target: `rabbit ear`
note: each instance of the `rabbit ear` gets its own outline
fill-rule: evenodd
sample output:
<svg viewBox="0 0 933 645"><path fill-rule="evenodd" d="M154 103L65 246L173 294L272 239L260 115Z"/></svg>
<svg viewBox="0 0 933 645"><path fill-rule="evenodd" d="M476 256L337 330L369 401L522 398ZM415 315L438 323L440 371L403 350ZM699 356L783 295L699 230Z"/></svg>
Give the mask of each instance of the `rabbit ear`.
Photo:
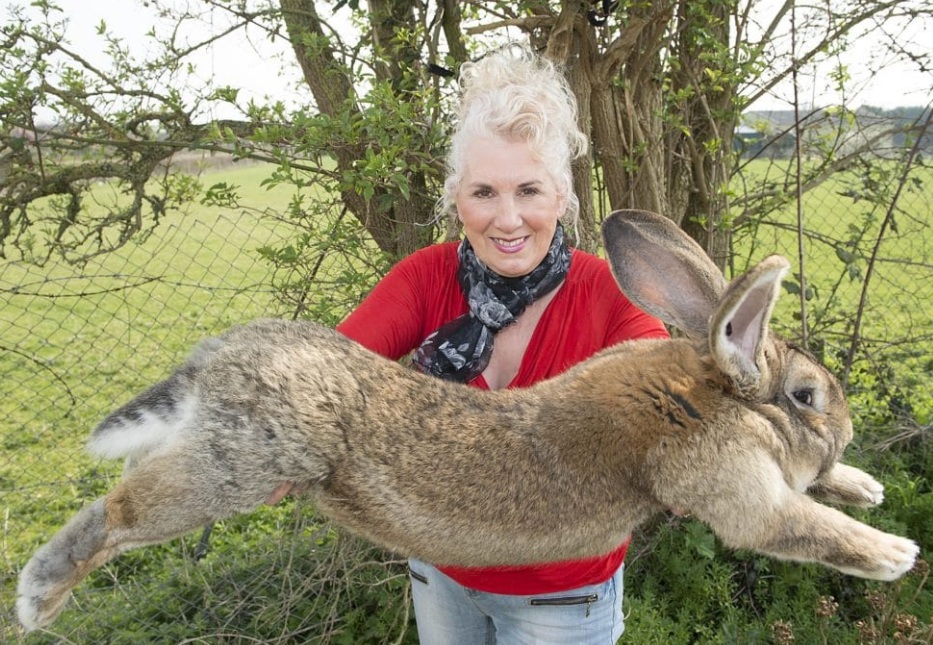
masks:
<svg viewBox="0 0 933 645"><path fill-rule="evenodd" d="M668 218L651 212L636 210L619 210L609 215L603 224L602 229L607 256L614 276L624 294L643 310L693 337L705 337L708 332L709 319L727 284L720 271L697 243Z"/></svg>
<svg viewBox="0 0 933 645"><path fill-rule="evenodd" d="M711 318L709 335L710 349L719 369L730 378L739 392L752 396L760 390L763 384L769 377L764 352L768 339L769 319L780 292L781 280L789 267L789 262L781 256L770 256L748 272L734 280L729 286Z"/></svg>

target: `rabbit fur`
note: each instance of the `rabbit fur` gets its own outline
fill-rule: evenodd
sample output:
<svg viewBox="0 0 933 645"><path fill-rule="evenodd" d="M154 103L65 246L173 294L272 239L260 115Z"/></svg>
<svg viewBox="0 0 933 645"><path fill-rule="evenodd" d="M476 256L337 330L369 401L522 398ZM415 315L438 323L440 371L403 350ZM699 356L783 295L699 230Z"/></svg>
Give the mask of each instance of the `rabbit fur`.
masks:
<svg viewBox="0 0 933 645"><path fill-rule="evenodd" d="M288 482L311 497L316 508L347 529L391 551L439 564L482 566L555 561L599 555L617 547L641 523L665 509L682 509L707 523L725 544L789 560L820 563L854 576L893 581L913 567L919 548L910 540L877 530L813 499L859 506L880 504L884 488L868 474L837 462L853 433L842 386L811 355L769 332L768 322L789 262L772 255L729 285L697 244L667 218L642 211L619 211L602 225L608 258L621 289L637 306L687 333L687 338L631 341L607 349L557 377L527 389L488 392L432 378L374 354L332 330L309 322L258 320L203 343L179 370L108 416L94 431L89 448L102 456L127 458L131 466L114 490L84 508L27 562L19 578L17 612L27 630L48 625L63 608L73 587L92 571L127 549L166 541L214 521L254 510Z"/></svg>

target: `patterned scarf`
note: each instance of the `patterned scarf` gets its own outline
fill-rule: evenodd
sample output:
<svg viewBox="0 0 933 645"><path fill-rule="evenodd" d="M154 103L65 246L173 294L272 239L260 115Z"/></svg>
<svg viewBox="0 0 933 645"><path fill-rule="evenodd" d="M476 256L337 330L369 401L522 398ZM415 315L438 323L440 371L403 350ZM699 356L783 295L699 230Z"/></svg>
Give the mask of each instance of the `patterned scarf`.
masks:
<svg viewBox="0 0 933 645"><path fill-rule="evenodd" d="M496 333L513 322L531 304L555 289L565 278L570 267L571 252L565 243L562 227L558 224L552 242L544 259L531 273L519 278L505 278L491 271L477 257L469 241L464 238L458 249L459 266L458 275L460 286L468 301L469 312L445 324L426 338L412 356L413 366L420 371L446 380L467 382L481 374L489 362Z"/></svg>

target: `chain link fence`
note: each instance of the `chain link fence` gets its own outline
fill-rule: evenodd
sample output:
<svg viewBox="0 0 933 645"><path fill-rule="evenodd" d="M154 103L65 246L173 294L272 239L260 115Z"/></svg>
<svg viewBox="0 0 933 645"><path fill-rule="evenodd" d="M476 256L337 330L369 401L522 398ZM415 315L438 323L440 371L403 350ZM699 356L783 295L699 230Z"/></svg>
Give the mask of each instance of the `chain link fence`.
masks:
<svg viewBox="0 0 933 645"><path fill-rule="evenodd" d="M13 625L16 575L31 553L84 504L107 491L119 477L120 465L92 460L83 450L90 429L112 409L167 374L199 339L255 317L283 313L271 287L274 269L257 250L281 242L291 231L261 215L263 209L284 211L289 194L285 188L256 195L258 209L195 208L168 218L153 232L132 245L81 266L0 260L0 447L0 493L2 576L0 624ZM195 559L196 535L142 553L130 552L85 581L60 621L34 642L71 642L75 633L104 642L181 642L186 634L213 634L193 642L306 642L327 634L339 643L341 633L372 633L372 638L412 639L406 601L388 610L379 593L401 598L408 592L402 567L315 520L311 510L289 502L216 527L207 557ZM798 267L798 248L803 250L805 282L792 278L813 296L807 301L809 328L820 353L837 371L848 367L855 387L880 387L857 377L867 362L892 375L891 388L928 387L931 369L933 278L930 171L919 168L900 197L893 220L882 230L889 202L858 196L856 173L807 193L802 239L792 204L768 212L736 239L736 266L775 251L789 255ZM798 335L800 302L785 295L779 315L786 334ZM232 183L257 181L261 167L210 169ZM349 615L335 616L329 597L361 594ZM112 622L95 632L93 608L107 601ZM0 627L5 642L22 638L14 627ZM858 337L857 361L846 359L855 333Z"/></svg>

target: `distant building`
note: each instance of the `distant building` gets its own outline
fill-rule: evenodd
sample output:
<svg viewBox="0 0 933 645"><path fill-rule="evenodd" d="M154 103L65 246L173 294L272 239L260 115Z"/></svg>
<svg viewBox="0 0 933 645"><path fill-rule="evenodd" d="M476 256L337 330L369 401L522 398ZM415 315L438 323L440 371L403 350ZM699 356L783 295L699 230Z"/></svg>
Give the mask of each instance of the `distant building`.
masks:
<svg viewBox="0 0 933 645"><path fill-rule="evenodd" d="M788 158L794 154L798 133L802 136L801 149L806 157L816 145L823 149L830 145L836 154L849 154L862 151L881 157L901 155L906 146L913 145L912 127L923 123L924 108L903 108L887 111L863 106L854 112L835 108L822 108L796 113L792 110L748 111L742 115L734 137L734 149L744 158ZM921 142L923 150L933 151L933 132L927 132ZM799 128L795 127L799 118Z"/></svg>
<svg viewBox="0 0 933 645"><path fill-rule="evenodd" d="M738 152L742 157L756 157L760 155L764 147L766 136L763 132L749 125L744 124L740 124L736 129L733 140L734 150Z"/></svg>

